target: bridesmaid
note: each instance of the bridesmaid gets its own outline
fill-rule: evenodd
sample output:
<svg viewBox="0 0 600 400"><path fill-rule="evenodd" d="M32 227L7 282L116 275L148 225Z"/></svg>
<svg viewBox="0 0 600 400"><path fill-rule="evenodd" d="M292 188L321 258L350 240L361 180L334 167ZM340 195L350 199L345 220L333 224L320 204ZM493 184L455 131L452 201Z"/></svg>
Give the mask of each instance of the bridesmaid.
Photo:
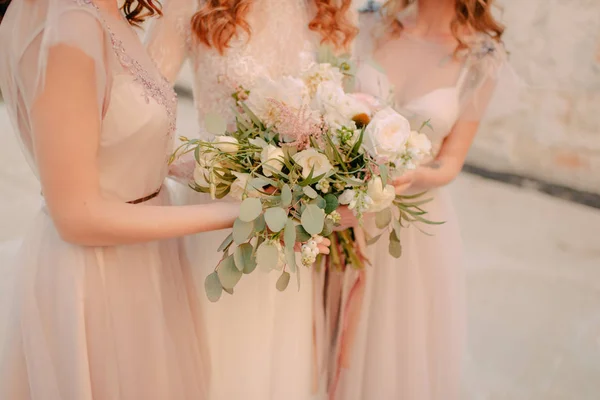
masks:
<svg viewBox="0 0 600 400"><path fill-rule="evenodd" d="M366 249L372 265L363 276L348 278L354 271L346 273L346 287L354 287L353 292L344 294L342 325L347 331L342 335L337 363L331 368L337 372L330 388L330 398L342 400L384 399L421 400L457 400L459 396L466 325L465 316L465 281L459 228L450 199L445 187L459 174L495 86L499 70L505 62L506 54L501 41L503 27L491 16L492 0L389 0L379 12L362 15L357 57L374 61L362 62L357 73L358 90L387 99L390 91L398 109L405 113L417 127L428 119L433 129L427 132L433 144L433 159L427 164L395 181L398 193L416 193L426 190L433 201L424 206L431 220L446 222L440 226L411 226L402 233L403 256L398 260L389 256L387 238ZM362 307L352 307L354 298L362 299ZM418 227L434 235L428 236L420 232ZM349 279L359 283L347 285Z"/></svg>
<svg viewBox="0 0 600 400"><path fill-rule="evenodd" d="M169 194L163 185L175 130L176 98L170 84L158 72L131 26L142 22L146 16L158 13L157 3L149 0L124 0L124 18L115 0L13 0L8 9L2 8L0 31L0 88L25 154L35 174L39 177L45 202L22 245L16 265L17 277L7 342L0 359L0 398L8 400L61 400L206 399L209 369L204 338L204 328L190 267L182 251L181 236L231 227L240 207L235 202L177 207L169 206Z"/></svg>

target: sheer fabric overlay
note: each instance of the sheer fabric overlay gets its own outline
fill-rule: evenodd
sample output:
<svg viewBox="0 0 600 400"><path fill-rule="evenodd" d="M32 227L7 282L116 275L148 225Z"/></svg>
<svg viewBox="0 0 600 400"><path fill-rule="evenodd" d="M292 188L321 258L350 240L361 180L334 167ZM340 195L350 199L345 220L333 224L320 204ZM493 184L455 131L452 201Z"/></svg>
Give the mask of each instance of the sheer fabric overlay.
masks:
<svg viewBox="0 0 600 400"><path fill-rule="evenodd" d="M42 207L22 245L15 264L16 279L8 337L0 356L0 399L60 400L203 399L208 391L209 372L203 332L204 326L190 269L180 240L166 240L142 244L100 247L83 247L63 241L46 209ZM167 160L172 150L172 138L175 127L176 97L170 85L161 75L145 51L136 34L125 20L99 8L88 0L19 0L12 3L0 27L0 84L9 114L33 171L38 171L34 146L36 139L36 123L32 109L45 89L48 58L53 47L65 46L87 57L95 66L97 109L96 121L82 121L74 114L73 123L79 126L101 126L97 159L101 193L105 198L126 202L145 197L160 188L167 173ZM165 190L145 204L169 205L169 192ZM62 93L55 98L57 103L69 93Z"/></svg>

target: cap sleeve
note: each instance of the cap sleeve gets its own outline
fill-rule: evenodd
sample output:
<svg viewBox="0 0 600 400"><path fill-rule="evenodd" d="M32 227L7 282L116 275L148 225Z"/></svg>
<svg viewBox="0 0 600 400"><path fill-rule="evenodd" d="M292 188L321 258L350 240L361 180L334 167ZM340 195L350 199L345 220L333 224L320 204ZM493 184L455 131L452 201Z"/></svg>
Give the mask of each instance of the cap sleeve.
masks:
<svg viewBox="0 0 600 400"><path fill-rule="evenodd" d="M27 104L33 104L38 95L44 91L51 49L60 46L65 46L72 50L69 54L85 55L94 65L98 111L101 112L104 102L108 79L107 70L106 53L108 36L96 9L90 5L73 1L66 3L64 7L55 7L49 14L39 34L26 46L19 63L19 73L21 81L21 92ZM70 60L59 60L67 65Z"/></svg>
<svg viewBox="0 0 600 400"><path fill-rule="evenodd" d="M498 83L500 72L507 64L507 54L502 44L496 41L487 35L481 34L471 45L464 68L459 79L459 83L461 111L460 120L475 122L480 121L487 109Z"/></svg>

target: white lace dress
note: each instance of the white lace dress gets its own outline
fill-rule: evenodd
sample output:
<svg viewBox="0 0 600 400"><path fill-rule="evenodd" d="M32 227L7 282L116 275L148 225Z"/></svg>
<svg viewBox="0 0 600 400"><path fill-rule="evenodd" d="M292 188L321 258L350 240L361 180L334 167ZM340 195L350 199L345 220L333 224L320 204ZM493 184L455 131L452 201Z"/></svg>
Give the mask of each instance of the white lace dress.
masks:
<svg viewBox="0 0 600 400"><path fill-rule="evenodd" d="M234 295L221 298L218 303L210 303L202 293L201 299L206 319L212 367L211 398L217 400L255 399L260 400L303 400L311 397L312 363L312 286L309 271L303 270L301 291L291 287L282 294L274 288L278 275L256 272L243 278L236 287ZM164 6L164 17L158 20L150 29L147 48L164 75L174 82L185 59L190 59L194 75L194 102L198 113L199 135L208 138L202 127L207 113L217 113L232 121L233 92L238 85L250 89L259 76L297 75L312 62L315 53L313 33L308 30L308 8L306 0L257 0L252 4L248 19L252 34L250 38L243 33L231 42L231 46L224 55L195 42L190 31L190 20L199 7L198 0L171 0ZM187 242L188 250L200 284L214 269L221 256L216 250L228 231L196 235ZM187 187L181 187L186 202L196 203L210 201L205 195L197 194ZM193 138L194 132L179 132Z"/></svg>

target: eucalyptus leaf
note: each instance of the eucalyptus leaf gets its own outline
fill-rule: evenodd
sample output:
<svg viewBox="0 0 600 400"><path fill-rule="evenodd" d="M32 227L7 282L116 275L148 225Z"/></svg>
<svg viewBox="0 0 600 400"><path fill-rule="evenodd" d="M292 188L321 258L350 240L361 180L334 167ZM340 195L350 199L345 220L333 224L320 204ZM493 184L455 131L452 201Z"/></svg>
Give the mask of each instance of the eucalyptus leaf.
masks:
<svg viewBox="0 0 600 400"><path fill-rule="evenodd" d="M303 227L302 225L298 225L295 227L296 231L296 241L301 242L305 242L309 241L312 237Z"/></svg>
<svg viewBox="0 0 600 400"><path fill-rule="evenodd" d="M389 170L386 164L380 164L379 167L381 180L384 188L387 185L389 177Z"/></svg>
<svg viewBox="0 0 600 400"><path fill-rule="evenodd" d="M324 209L325 209L327 204L324 198L320 196L317 196L312 202L312 204L314 204L318 206L319 208Z"/></svg>
<svg viewBox="0 0 600 400"><path fill-rule="evenodd" d="M239 219L234 220L233 231L233 241L238 245L243 243L247 241L251 236L254 232L254 222L245 222Z"/></svg>
<svg viewBox="0 0 600 400"><path fill-rule="evenodd" d="M382 234L380 234L375 236L366 241L367 245L371 245L374 244L381 238Z"/></svg>
<svg viewBox="0 0 600 400"><path fill-rule="evenodd" d="M205 291L208 299L212 302L217 302L220 298L222 294L223 289L217 273L218 272L213 272L206 277L205 282Z"/></svg>
<svg viewBox="0 0 600 400"><path fill-rule="evenodd" d="M281 190L281 198L282 206L287 207L291 205L292 199L292 192L289 186L290 185L284 184Z"/></svg>
<svg viewBox="0 0 600 400"><path fill-rule="evenodd" d="M229 289L233 289L239 281L242 276L242 272L236 267L233 256L229 256L222 261L217 270L218 276L223 288Z"/></svg>
<svg viewBox="0 0 600 400"><path fill-rule="evenodd" d="M390 223L392 219L392 213L390 208L389 207L387 208L382 210L376 213L375 218L376 226L381 229L387 227Z"/></svg>
<svg viewBox="0 0 600 400"><path fill-rule="evenodd" d="M297 234L293 220L289 219L288 219L285 225L284 234L284 242L286 249L292 249L292 252L293 251L296 240Z"/></svg>
<svg viewBox="0 0 600 400"><path fill-rule="evenodd" d="M301 221L302 225L307 232L312 235L316 235L320 233L323 229L325 217L324 211L317 206L313 204L308 204L303 212L301 216Z"/></svg>
<svg viewBox="0 0 600 400"><path fill-rule="evenodd" d="M279 207L274 207L266 210L264 216L267 225L271 231L276 232L280 232L284 227L287 221L287 215L286 211Z"/></svg>
<svg viewBox="0 0 600 400"><path fill-rule="evenodd" d="M276 288L280 291L284 291L287 287L289 283L291 277L289 273L285 270L279 278L276 284Z"/></svg>
<svg viewBox="0 0 600 400"><path fill-rule="evenodd" d="M310 198L313 199L317 198L318 194L313 188L309 186L304 186L303 189L304 194Z"/></svg>
<svg viewBox="0 0 600 400"><path fill-rule="evenodd" d="M229 247L233 241L233 233L230 233L221 244L217 250L217 252L221 252L226 250Z"/></svg>
<svg viewBox="0 0 600 400"><path fill-rule="evenodd" d="M254 222L254 231L257 232L263 232L266 228L266 223L265 219L264 214L261 214Z"/></svg>
<svg viewBox="0 0 600 400"><path fill-rule="evenodd" d="M253 249L252 245L248 243L244 243L237 247L234 253L234 259L237 269L243 272L247 269L251 269L250 268L249 264L255 264L253 257Z"/></svg>
<svg viewBox="0 0 600 400"><path fill-rule="evenodd" d="M396 258L400 258L402 255L402 247L400 242L394 231L392 230L390 234L389 247L389 253L392 257Z"/></svg>
<svg viewBox="0 0 600 400"><path fill-rule="evenodd" d="M205 127L208 133L216 136L221 135L225 132L227 128L227 124L224 118L219 114L210 112L205 115Z"/></svg>
<svg viewBox="0 0 600 400"><path fill-rule="evenodd" d="M233 295L234 294L234 290L233 288L229 289L227 288L223 288L224 291L230 295Z"/></svg>
<svg viewBox="0 0 600 400"><path fill-rule="evenodd" d="M245 222L250 222L256 219L262 212L262 205L260 199L256 198L249 198L251 197L245 199L242 203L240 207L240 212L239 219Z"/></svg>
<svg viewBox="0 0 600 400"><path fill-rule="evenodd" d="M276 246L268 242L264 242L257 248L256 258L257 266L262 270L268 272L276 268L278 264L279 260L279 252Z"/></svg>
<svg viewBox="0 0 600 400"><path fill-rule="evenodd" d="M324 196L324 198L326 202L325 210L324 210L326 214L330 214L338 208L339 204L338 200L336 196L332 194L328 194Z"/></svg>
<svg viewBox="0 0 600 400"><path fill-rule="evenodd" d="M326 219L324 225L324 227L320 235L325 237L330 235L333 233L334 225L333 221L329 219Z"/></svg>
<svg viewBox="0 0 600 400"><path fill-rule="evenodd" d="M396 235L396 237L400 238L400 234L401 232L402 226L399 220L394 219L392 222L393 224L393 228Z"/></svg>

